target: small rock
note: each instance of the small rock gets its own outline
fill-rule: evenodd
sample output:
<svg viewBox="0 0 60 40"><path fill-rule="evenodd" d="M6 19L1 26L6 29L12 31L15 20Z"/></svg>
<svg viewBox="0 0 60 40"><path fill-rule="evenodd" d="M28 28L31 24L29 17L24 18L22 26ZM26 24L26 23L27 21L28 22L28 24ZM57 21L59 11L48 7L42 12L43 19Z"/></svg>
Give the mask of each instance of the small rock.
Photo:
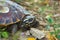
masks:
<svg viewBox="0 0 60 40"><path fill-rule="evenodd" d="M40 29L32 28L31 28L30 32L32 35L33 36L36 38L41 39L44 37L45 37L45 33L44 32L39 30Z"/></svg>

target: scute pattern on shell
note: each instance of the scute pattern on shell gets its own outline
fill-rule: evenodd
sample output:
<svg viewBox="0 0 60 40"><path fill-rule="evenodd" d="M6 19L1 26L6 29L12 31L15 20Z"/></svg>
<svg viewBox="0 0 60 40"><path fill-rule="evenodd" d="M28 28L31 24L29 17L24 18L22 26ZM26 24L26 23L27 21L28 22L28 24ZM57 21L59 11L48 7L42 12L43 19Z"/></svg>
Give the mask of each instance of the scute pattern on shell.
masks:
<svg viewBox="0 0 60 40"><path fill-rule="evenodd" d="M0 25L6 25L15 23L21 21L19 20L23 20L21 19L26 15L18 9L16 7L5 1L6 2L6 6L9 8L9 12L7 13L0 13Z"/></svg>

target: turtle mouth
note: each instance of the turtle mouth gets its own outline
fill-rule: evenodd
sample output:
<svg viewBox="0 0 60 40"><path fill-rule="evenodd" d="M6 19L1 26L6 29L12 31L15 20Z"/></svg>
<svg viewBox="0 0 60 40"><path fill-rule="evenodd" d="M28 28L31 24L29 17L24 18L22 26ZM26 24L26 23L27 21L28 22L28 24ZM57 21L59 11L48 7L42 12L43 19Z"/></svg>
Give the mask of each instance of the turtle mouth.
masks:
<svg viewBox="0 0 60 40"><path fill-rule="evenodd" d="M9 8L7 7L0 6L0 13L8 13L9 12Z"/></svg>

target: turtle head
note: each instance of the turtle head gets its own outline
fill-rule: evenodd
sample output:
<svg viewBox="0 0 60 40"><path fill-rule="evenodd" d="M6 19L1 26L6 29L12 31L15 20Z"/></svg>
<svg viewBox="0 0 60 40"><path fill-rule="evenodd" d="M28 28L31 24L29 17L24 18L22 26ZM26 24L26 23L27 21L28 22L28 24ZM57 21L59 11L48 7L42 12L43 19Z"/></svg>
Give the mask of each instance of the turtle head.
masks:
<svg viewBox="0 0 60 40"><path fill-rule="evenodd" d="M35 23L33 23L35 19L34 16L26 16L23 21L21 27L23 31L31 30L30 29L30 27L33 27L31 26Z"/></svg>
<svg viewBox="0 0 60 40"><path fill-rule="evenodd" d="M21 27L23 30L23 31L30 30L31 27L36 28L37 27L39 23L38 22L34 16L26 16L26 17L23 21Z"/></svg>
<svg viewBox="0 0 60 40"><path fill-rule="evenodd" d="M26 27L34 27L35 24L36 26L37 21L35 17L33 16L26 16L26 18L24 19L22 24Z"/></svg>
<svg viewBox="0 0 60 40"><path fill-rule="evenodd" d="M23 22L26 24L30 24L33 23L34 19L35 19L34 16L26 16L26 17Z"/></svg>

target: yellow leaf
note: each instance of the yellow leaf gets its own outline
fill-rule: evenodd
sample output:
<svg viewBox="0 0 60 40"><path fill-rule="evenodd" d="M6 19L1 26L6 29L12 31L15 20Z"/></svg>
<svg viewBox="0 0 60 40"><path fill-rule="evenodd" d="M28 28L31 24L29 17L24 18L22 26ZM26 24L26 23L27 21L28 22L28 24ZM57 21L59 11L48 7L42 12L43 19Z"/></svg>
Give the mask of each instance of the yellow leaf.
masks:
<svg viewBox="0 0 60 40"><path fill-rule="evenodd" d="M36 40L34 37L30 37L26 40Z"/></svg>
<svg viewBox="0 0 60 40"><path fill-rule="evenodd" d="M54 37L56 36L54 36L49 33L47 33L46 38L47 36L48 40L58 40Z"/></svg>

